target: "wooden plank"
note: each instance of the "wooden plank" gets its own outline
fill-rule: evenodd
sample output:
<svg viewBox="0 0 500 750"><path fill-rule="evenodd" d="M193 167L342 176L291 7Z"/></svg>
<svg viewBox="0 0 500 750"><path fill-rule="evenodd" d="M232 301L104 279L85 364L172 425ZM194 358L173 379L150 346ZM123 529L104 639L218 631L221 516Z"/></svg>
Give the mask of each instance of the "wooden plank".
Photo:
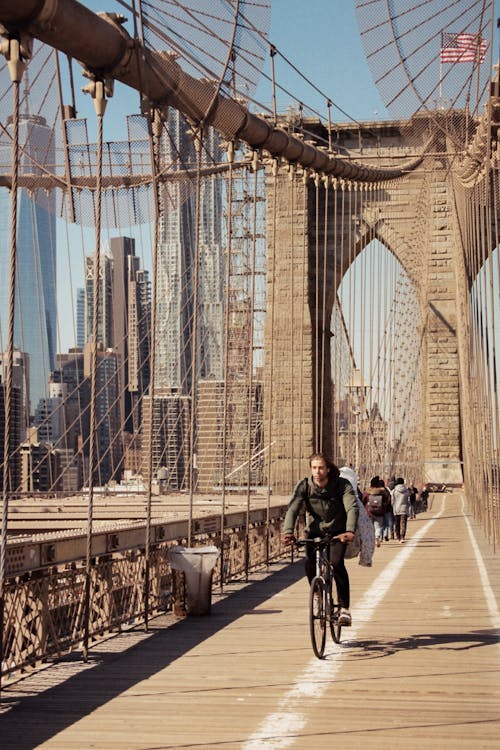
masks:
<svg viewBox="0 0 500 750"><path fill-rule="evenodd" d="M355 617L352 630L344 629L342 645L331 645L322 663L311 655L307 619L307 589L301 563L273 567L271 576L260 575L249 585L233 585L230 596L220 599L214 595L213 615L176 622L172 615L153 621L150 635L130 631L93 649L90 666L67 662L68 677L51 685L51 674L65 665L58 665L5 691L18 706L2 716L2 740L20 750L36 747L53 750L92 747L102 750L142 750L146 748L260 748L309 747L320 750L344 743L350 747L454 750L499 747L500 713L500 660L498 611L486 597L458 496L437 498L433 512L438 512L441 499L446 503L443 511L418 542L412 541L431 517L430 512L409 523L409 540L405 546L391 541L376 551L373 568L361 568L354 560L349 563ZM476 529L493 591L500 591L500 556L494 556ZM371 611L380 589L402 560L406 560L379 605ZM292 736L284 741L278 713L288 716ZM247 741L267 723L274 728L250 746ZM29 694L29 682L35 678L46 685ZM299 698L290 697L293 684Z"/></svg>

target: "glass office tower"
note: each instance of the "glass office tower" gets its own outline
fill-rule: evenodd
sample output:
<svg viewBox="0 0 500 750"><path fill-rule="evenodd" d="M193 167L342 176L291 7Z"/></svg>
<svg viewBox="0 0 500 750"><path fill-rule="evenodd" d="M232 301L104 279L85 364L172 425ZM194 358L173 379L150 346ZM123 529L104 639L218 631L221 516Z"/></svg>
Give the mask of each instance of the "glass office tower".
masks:
<svg viewBox="0 0 500 750"><path fill-rule="evenodd" d="M17 271L15 303L14 343L16 348L30 355L29 413L33 414L41 397L47 396L49 375L54 368L57 342L56 319L56 227L54 194L40 190L30 192L25 188L19 188L17 214ZM44 118L36 115L20 114L19 140L22 147L20 153L20 173L33 174L42 173L41 166L54 170L55 152L53 130L48 127ZM6 351L8 342L10 247L10 191L2 188L0 192L0 285L0 345L2 351ZM4 164L10 161L10 139L3 137L0 143L0 162ZM7 123L7 133L11 127L10 117Z"/></svg>

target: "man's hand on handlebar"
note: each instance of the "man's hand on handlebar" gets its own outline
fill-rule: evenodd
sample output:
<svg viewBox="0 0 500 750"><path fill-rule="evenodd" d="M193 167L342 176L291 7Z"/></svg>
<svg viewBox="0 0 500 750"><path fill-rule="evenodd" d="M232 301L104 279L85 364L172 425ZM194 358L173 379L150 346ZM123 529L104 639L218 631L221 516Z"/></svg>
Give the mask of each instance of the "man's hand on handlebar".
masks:
<svg viewBox="0 0 500 750"><path fill-rule="evenodd" d="M297 541L295 535L292 533L284 533L282 537L282 541L284 545L289 546L293 545Z"/></svg>
<svg viewBox="0 0 500 750"><path fill-rule="evenodd" d="M350 531L346 531L333 537L333 538L342 542L349 543L353 541L354 539L354 532Z"/></svg>

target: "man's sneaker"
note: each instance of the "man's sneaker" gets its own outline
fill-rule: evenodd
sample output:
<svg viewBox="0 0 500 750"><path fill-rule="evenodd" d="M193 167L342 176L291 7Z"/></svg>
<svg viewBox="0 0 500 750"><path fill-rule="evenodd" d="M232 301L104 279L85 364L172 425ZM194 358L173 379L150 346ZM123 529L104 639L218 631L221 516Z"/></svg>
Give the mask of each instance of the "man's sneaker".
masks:
<svg viewBox="0 0 500 750"><path fill-rule="evenodd" d="M346 626L351 626L352 622L351 615L348 609L342 608L341 607L338 622L338 624L345 627Z"/></svg>

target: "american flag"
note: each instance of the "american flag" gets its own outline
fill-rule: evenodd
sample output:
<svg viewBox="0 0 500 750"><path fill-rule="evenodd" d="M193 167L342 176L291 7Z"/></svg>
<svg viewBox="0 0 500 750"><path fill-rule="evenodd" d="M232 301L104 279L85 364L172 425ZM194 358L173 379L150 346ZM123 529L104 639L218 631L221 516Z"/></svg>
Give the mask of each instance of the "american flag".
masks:
<svg viewBox="0 0 500 750"><path fill-rule="evenodd" d="M454 33L442 32L440 59L442 63L471 62L484 62L486 52L488 45L487 41L477 34L465 33Z"/></svg>

